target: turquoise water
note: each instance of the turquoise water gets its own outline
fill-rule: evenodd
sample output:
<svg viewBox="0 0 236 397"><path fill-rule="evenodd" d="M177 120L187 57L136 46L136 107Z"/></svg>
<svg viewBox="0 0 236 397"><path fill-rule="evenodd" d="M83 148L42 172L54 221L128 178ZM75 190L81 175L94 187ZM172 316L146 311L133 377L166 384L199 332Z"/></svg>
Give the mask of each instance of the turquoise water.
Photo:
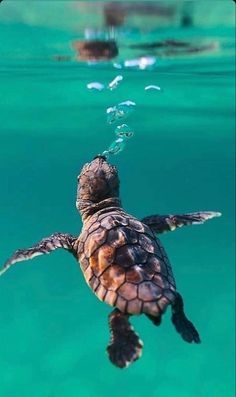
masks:
<svg viewBox="0 0 236 397"><path fill-rule="evenodd" d="M134 318L132 322L144 343L143 357L126 370L119 370L111 365L105 353L109 337L107 319L111 309L96 298L88 288L74 259L65 252L59 250L49 255L18 264L0 279L1 312L0 343L0 396L5 397L106 397L110 396L141 397L145 395L152 397L234 397L234 119L234 3L216 2L215 11L209 8L208 18L201 18L206 2L202 9L196 5L196 25L184 30L172 22L159 29L143 30L142 21L134 19L116 35L121 48L118 60L135 57L124 44L171 38L215 42L218 49L202 54L179 56L158 56L157 67L152 70L116 70L111 63L91 66L74 61L57 62L52 59L55 54L72 55L70 41L82 37L88 16L76 14L80 24L75 26L75 16L70 20L71 2L58 2L59 12L51 1L46 11L39 7L39 2L5 2L0 5L1 68L0 81L0 111L1 116L0 159L1 198L0 203L0 228L1 242L0 259L2 263L16 249L30 246L41 238L57 231L80 234L81 220L75 208L76 178L83 164L107 148L114 139L114 128L106 123L105 109L125 100L135 100L138 109L126 120L136 133L121 154L110 159L119 168L122 201L125 209L138 217L159 213L181 213L202 210L220 210L224 215L201 226L187 227L160 237L170 256L179 291L184 297L187 313L198 329L202 340L202 345L188 345L176 333L170 321L170 311L166 313L161 327L157 328L143 316ZM93 80L108 84L117 74L123 74L124 80L115 91L89 92L85 85ZM159 92L144 92L144 86L155 83L163 89ZM89 15L96 26L97 20Z"/></svg>

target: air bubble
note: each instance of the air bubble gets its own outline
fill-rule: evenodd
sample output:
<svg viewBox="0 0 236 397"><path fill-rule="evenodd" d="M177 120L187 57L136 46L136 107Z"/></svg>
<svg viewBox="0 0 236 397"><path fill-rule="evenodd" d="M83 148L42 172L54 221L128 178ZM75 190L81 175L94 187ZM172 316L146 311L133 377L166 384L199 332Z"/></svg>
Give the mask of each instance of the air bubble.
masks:
<svg viewBox="0 0 236 397"><path fill-rule="evenodd" d="M117 69L122 69L122 64L115 62L114 61L113 66Z"/></svg>
<svg viewBox="0 0 236 397"><path fill-rule="evenodd" d="M154 90L160 91L161 89L162 88L156 85L149 85L145 87L145 91Z"/></svg>
<svg viewBox="0 0 236 397"><path fill-rule="evenodd" d="M95 90L100 91L104 90L105 86L104 88L104 85L98 82L92 82L87 84L87 88L90 90Z"/></svg>
<svg viewBox="0 0 236 397"><path fill-rule="evenodd" d="M127 139L131 138L134 134L134 133L130 127L126 124L124 124L117 126L117 127L115 131L115 134L119 137L126 139Z"/></svg>
<svg viewBox="0 0 236 397"><path fill-rule="evenodd" d="M128 100L123 102L122 102L117 106L126 106L132 108L130 107L136 106L136 103L132 101Z"/></svg>
<svg viewBox="0 0 236 397"><path fill-rule="evenodd" d="M110 152L107 150L106 150L102 152L102 156L104 156L108 159L110 155Z"/></svg>
<svg viewBox="0 0 236 397"><path fill-rule="evenodd" d="M123 76L121 75L116 76L109 84L108 87L110 90L113 90L117 88L120 83L123 79Z"/></svg>
<svg viewBox="0 0 236 397"><path fill-rule="evenodd" d="M127 100L118 104L117 106L107 108L106 112L107 114L107 122L110 124L112 124L121 119L127 117L130 113L134 111L136 105L135 102Z"/></svg>
<svg viewBox="0 0 236 397"><path fill-rule="evenodd" d="M115 107L111 107L107 108L106 112L107 114L107 121L109 124L113 124L116 120L118 120L123 117L123 115L118 113L118 109L114 106Z"/></svg>
<svg viewBox="0 0 236 397"><path fill-rule="evenodd" d="M108 153L111 154L115 155L122 151L123 150L125 146L125 142L123 138L120 137L114 141L110 146L108 149Z"/></svg>

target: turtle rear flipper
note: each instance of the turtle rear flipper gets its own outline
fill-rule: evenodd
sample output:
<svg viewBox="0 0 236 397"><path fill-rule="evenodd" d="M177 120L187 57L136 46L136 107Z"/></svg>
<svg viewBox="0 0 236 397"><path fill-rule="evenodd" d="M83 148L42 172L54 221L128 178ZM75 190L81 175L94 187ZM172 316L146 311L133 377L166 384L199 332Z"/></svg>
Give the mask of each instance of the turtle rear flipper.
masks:
<svg viewBox="0 0 236 397"><path fill-rule="evenodd" d="M108 345L107 350L110 359L113 364L120 368L124 368L127 367L141 356L143 343L142 342L134 331L128 319L128 315L121 312L116 308L109 316L109 323L111 335L111 343Z"/></svg>
<svg viewBox="0 0 236 397"><path fill-rule="evenodd" d="M180 294L176 293L176 298L172 305L172 321L176 329L176 330L182 337L186 342L190 343L194 342L195 343L200 343L200 337L196 329L192 323L187 318L184 312L184 307L183 300Z"/></svg>

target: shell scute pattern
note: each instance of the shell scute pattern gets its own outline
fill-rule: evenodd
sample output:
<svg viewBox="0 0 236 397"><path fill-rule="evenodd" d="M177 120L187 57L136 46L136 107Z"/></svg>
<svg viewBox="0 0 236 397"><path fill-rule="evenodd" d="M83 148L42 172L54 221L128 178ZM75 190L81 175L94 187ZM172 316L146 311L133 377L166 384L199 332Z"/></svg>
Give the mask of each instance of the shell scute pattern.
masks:
<svg viewBox="0 0 236 397"><path fill-rule="evenodd" d="M88 231L85 229L86 230L82 229L82 231L80 235L79 241L79 245L84 244L86 240L88 235Z"/></svg>
<svg viewBox="0 0 236 397"><path fill-rule="evenodd" d="M153 273L162 273L162 275L167 276L167 270L165 266L164 265L162 270L161 262L156 256L152 255L149 258L147 266L148 270L149 271Z"/></svg>
<svg viewBox="0 0 236 397"><path fill-rule="evenodd" d="M77 246L77 253L80 261L80 265L83 272L85 272L85 271L89 265L89 262L87 257L86 256L86 252L84 248L84 243L80 240L79 244L75 245Z"/></svg>
<svg viewBox="0 0 236 397"><path fill-rule="evenodd" d="M93 276L89 281L89 284L91 288L92 288L95 292L98 287L100 283L99 279L94 275Z"/></svg>
<svg viewBox="0 0 236 397"><path fill-rule="evenodd" d="M158 287L162 289L165 288L165 284L167 283L164 283L163 277L162 277L158 274L154 274L153 279L152 278L153 283L157 285Z"/></svg>
<svg viewBox="0 0 236 397"><path fill-rule="evenodd" d="M164 296L162 296L158 301L158 303L157 304L161 311L161 312L165 312L165 311L167 307L170 302L169 299L168 299Z"/></svg>
<svg viewBox="0 0 236 397"><path fill-rule="evenodd" d="M93 238L87 238L87 239L84 244L84 249L86 253L86 256L89 258L93 255L95 251L101 247L106 241L107 237L107 231L104 229L101 228L93 232Z"/></svg>
<svg viewBox="0 0 236 397"><path fill-rule="evenodd" d="M136 298L131 300L128 302L127 312L131 314L140 314L142 310L143 303L140 299Z"/></svg>
<svg viewBox="0 0 236 397"><path fill-rule="evenodd" d="M136 284L138 284L144 280L144 277L145 275L142 269L138 265L134 265L134 266L127 270L126 273L126 281L129 282Z"/></svg>
<svg viewBox="0 0 236 397"><path fill-rule="evenodd" d="M144 233L145 231L144 223L143 225L142 222L139 221L134 218L130 217L129 222L129 226L134 230L138 232Z"/></svg>
<svg viewBox="0 0 236 397"><path fill-rule="evenodd" d="M86 258L84 254L83 253L80 257L80 263L82 271L85 272L87 268L88 268L90 264L89 265L89 260Z"/></svg>
<svg viewBox="0 0 236 397"><path fill-rule="evenodd" d="M107 243L112 247L114 248L118 248L124 245L128 242L124 228L118 227L116 228L114 228L109 231L107 239Z"/></svg>
<svg viewBox="0 0 236 397"><path fill-rule="evenodd" d="M153 233L148 226L121 211L113 211L109 212L103 210L100 215L96 216L92 215L85 225L81 241L84 241L79 252L80 263L87 282L94 291L98 298L113 306L118 307L121 311L133 314L139 314L143 312L153 315L157 315L164 311L165 307L175 298L175 286L173 276L168 259L163 248L158 239L155 239Z"/></svg>
<svg viewBox="0 0 236 397"><path fill-rule="evenodd" d="M125 282L118 290L118 292L119 296L123 297L127 300L131 300L137 298L138 292L138 286L128 282Z"/></svg>
<svg viewBox="0 0 236 397"><path fill-rule="evenodd" d="M124 229L123 227L124 234L125 232L126 240L129 244L136 244L138 241L138 233L130 228L131 227L125 227Z"/></svg>
<svg viewBox="0 0 236 397"><path fill-rule="evenodd" d="M145 281L152 281L154 276L154 273L149 271L151 270L148 269L148 262L146 266L145 264L144 280Z"/></svg>
<svg viewBox="0 0 236 397"><path fill-rule="evenodd" d="M101 227L103 227L107 230L110 230L114 228L115 227L119 226L123 226L120 221L118 216L114 215L110 215L103 218L100 223Z"/></svg>
<svg viewBox="0 0 236 397"><path fill-rule="evenodd" d="M153 302L144 302L143 305L142 309L143 311L144 312L153 316L155 316L161 313L160 307L159 307L157 303Z"/></svg>
<svg viewBox="0 0 236 397"><path fill-rule="evenodd" d="M87 280L90 281L94 274L92 269L89 265L84 272L84 275Z"/></svg>
<svg viewBox="0 0 236 397"><path fill-rule="evenodd" d="M106 269L114 263L114 259L115 249L106 244L105 244L96 250L89 260L90 265L94 271L95 275L99 277Z"/></svg>
<svg viewBox="0 0 236 397"><path fill-rule="evenodd" d="M128 301L120 296L119 295L115 303L116 307L117 307L123 312L127 312Z"/></svg>
<svg viewBox="0 0 236 397"><path fill-rule="evenodd" d="M116 257L115 262L119 265L125 267L129 267L134 265L138 263L145 263L147 260L148 255L146 251L145 251L138 245L131 245L127 244L127 245L121 247L116 250Z"/></svg>
<svg viewBox="0 0 236 397"><path fill-rule="evenodd" d="M117 293L114 291L108 290L106 296L106 302L112 306L114 305L117 299Z"/></svg>
<svg viewBox="0 0 236 397"><path fill-rule="evenodd" d="M119 266L115 264L114 264L108 268L102 275L101 282L108 290L117 291L117 290L125 281L125 270Z"/></svg>
<svg viewBox="0 0 236 397"><path fill-rule="evenodd" d="M162 292L161 288L156 285L152 282L144 282L140 284L138 288L138 295L141 300L146 301L151 301L155 300L160 297L161 297L161 292Z"/></svg>
<svg viewBox="0 0 236 397"><path fill-rule="evenodd" d="M108 289L104 288L105 287L101 284L100 283L96 291L96 294L100 300L104 300L107 292L107 290Z"/></svg>
<svg viewBox="0 0 236 397"><path fill-rule="evenodd" d="M127 217L125 216L114 214L113 217L114 221L118 222L118 224L124 226L128 226L129 222Z"/></svg>
<svg viewBox="0 0 236 397"><path fill-rule="evenodd" d="M100 228L101 224L100 226L100 222L95 221L89 228L88 230L88 234L90 234L96 230Z"/></svg>
<svg viewBox="0 0 236 397"><path fill-rule="evenodd" d="M153 240L152 240L147 236L145 234L141 234L140 232L139 237L139 243L142 248L149 253L154 253L155 247L154 243L153 245Z"/></svg>

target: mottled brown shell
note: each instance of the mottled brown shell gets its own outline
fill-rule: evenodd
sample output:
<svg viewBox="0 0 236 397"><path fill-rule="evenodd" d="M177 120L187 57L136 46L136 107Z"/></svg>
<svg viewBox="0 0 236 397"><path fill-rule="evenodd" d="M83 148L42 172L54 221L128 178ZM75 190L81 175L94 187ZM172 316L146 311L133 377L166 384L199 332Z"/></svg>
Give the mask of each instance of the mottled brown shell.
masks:
<svg viewBox="0 0 236 397"><path fill-rule="evenodd" d="M160 242L149 227L133 217L127 214L119 208L102 209L87 219L78 241L78 258L86 280L95 293L100 299L124 312L135 314L145 313L156 316L162 313L168 304L175 299L175 283L168 258Z"/></svg>

